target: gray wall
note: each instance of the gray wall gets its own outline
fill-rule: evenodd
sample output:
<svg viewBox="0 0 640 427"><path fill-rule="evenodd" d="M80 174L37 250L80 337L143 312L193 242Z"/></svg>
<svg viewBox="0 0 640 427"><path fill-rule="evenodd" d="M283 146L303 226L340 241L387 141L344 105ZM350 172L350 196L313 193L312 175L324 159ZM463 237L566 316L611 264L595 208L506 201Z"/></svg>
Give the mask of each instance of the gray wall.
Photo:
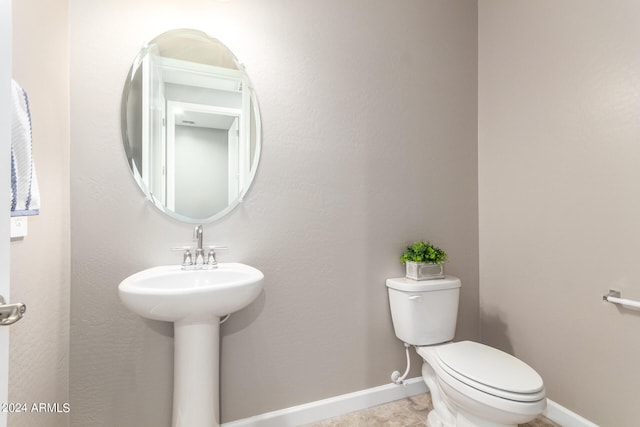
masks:
<svg viewBox="0 0 640 427"><path fill-rule="evenodd" d="M41 214L28 220L28 237L11 242L11 300L27 304L27 313L22 320L11 327L10 333L9 402L34 403L69 403L68 385L69 359L69 72L68 8L65 0L13 0L13 76L29 95L33 129L33 150L41 196ZM8 413L8 425L12 427L61 427L68 426L69 416L63 413L28 413Z"/></svg>
<svg viewBox="0 0 640 427"><path fill-rule="evenodd" d="M637 338L640 319L636 312L620 309L601 300L609 288L621 289L623 297L640 299L640 235L637 228L640 215L640 131L638 83L640 72L640 3L635 0L608 2L592 0L537 1L481 0L479 6L479 147L481 312L483 341L513 351L539 371L545 381L550 398L602 426L638 426L640 343Z"/></svg>
<svg viewBox="0 0 640 427"><path fill-rule="evenodd" d="M398 258L404 244L416 239L430 239L451 253L447 271L463 279L458 338L478 339L477 116L477 10L475 1L295 1L291 0L219 2L207 0L146 0L136 1L70 0L71 75L71 216L72 231L71 372L72 426L169 426L170 420L173 333L169 324L144 320L127 311L118 300L117 284L128 275L143 268L180 261L180 256L168 248L190 242L192 227L163 217L145 201L129 173L120 143L119 113L121 89L133 58L143 42L170 28L198 27L221 40L244 62L256 88L262 111L264 150L256 180L244 203L225 219L205 227L205 241L231 247L220 255L220 261L242 261L265 272L265 291L252 306L232 316L222 329L222 419L227 421L387 383L391 372L404 367L404 349L392 332L384 279L403 274ZM411 375L420 375L417 363Z"/></svg>

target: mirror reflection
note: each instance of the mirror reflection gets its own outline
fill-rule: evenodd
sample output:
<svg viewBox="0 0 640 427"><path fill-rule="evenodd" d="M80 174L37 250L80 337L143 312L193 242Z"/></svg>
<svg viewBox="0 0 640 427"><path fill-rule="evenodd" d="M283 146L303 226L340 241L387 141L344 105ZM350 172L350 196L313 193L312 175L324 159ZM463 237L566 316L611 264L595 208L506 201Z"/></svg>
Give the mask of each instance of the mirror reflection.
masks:
<svg viewBox="0 0 640 427"><path fill-rule="evenodd" d="M210 222L221 217L233 209L242 199L254 177L260 153L260 117L255 95L248 76L232 52L217 40L199 31L183 29L164 33L153 40L140 51L131 68L125 87L122 104L123 140L130 168L140 187L155 206L174 218L187 222L198 223Z"/></svg>

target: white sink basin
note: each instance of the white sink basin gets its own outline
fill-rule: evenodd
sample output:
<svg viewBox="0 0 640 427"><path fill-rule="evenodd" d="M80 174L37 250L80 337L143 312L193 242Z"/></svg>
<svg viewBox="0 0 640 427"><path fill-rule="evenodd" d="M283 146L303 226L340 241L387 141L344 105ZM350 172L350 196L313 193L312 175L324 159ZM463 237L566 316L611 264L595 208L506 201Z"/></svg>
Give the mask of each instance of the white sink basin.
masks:
<svg viewBox="0 0 640 427"><path fill-rule="evenodd" d="M182 270L180 265L160 266L141 271L130 276L119 284L119 295L124 305L138 315L150 319L175 322L192 321L203 321L216 319L241 309L250 304L259 294L263 287L263 273L257 269L241 263L219 263L217 268L209 270Z"/></svg>

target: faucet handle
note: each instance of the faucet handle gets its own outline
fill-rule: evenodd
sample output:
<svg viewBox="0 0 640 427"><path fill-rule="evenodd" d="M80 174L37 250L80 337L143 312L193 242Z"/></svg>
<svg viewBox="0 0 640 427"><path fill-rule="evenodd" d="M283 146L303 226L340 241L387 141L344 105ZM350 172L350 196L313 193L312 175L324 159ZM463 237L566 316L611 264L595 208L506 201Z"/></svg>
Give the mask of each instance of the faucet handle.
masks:
<svg viewBox="0 0 640 427"><path fill-rule="evenodd" d="M207 268L216 268L218 263L217 262L215 251L217 249L228 249L228 247L226 246L220 246L210 245L208 246L209 250L207 258L207 262L206 264Z"/></svg>
<svg viewBox="0 0 640 427"><path fill-rule="evenodd" d="M189 267L193 265L193 261L190 248L189 246L185 246L181 247L172 247L171 250L174 251L184 251L182 267L185 268Z"/></svg>

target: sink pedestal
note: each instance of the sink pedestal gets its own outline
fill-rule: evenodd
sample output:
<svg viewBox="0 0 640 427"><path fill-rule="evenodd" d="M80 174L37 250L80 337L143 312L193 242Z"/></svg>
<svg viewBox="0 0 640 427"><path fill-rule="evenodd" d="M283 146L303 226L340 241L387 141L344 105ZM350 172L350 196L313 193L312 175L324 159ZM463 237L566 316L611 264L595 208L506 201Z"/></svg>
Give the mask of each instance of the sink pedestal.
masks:
<svg viewBox="0 0 640 427"><path fill-rule="evenodd" d="M119 295L125 306L147 319L174 322L174 386L172 427L220 427L219 377L220 317L237 311L249 305L262 292L264 275L261 271L242 263L218 263L217 268L185 270L179 265L153 267L134 274L123 280L119 286Z"/></svg>
<svg viewBox="0 0 640 427"><path fill-rule="evenodd" d="M219 332L220 326L219 317L212 320L202 321L174 321L174 387L172 427L216 427L220 426L219 373Z"/></svg>

